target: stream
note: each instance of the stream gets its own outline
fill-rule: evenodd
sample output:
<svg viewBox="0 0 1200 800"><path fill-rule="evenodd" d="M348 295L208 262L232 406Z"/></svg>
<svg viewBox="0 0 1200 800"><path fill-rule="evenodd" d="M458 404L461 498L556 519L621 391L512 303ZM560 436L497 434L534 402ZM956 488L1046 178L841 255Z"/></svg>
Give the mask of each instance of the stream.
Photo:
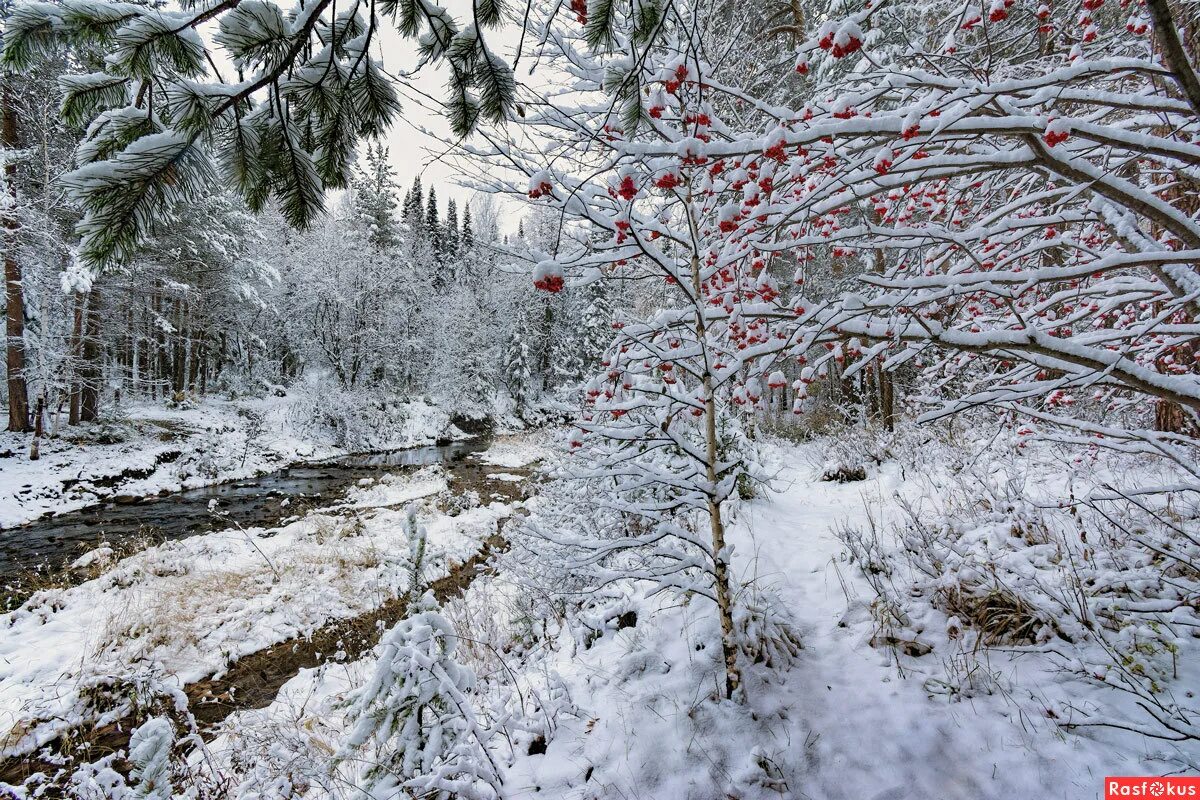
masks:
<svg viewBox="0 0 1200 800"><path fill-rule="evenodd" d="M119 548L139 537L160 541L179 539L237 525L244 527L271 527L300 512L301 504L332 505L361 479L377 477L385 471L437 464L461 464L468 455L486 449L490 443L486 436L439 446L428 446L380 453L355 455L318 463L298 464L253 478L145 498L132 503L105 502L85 509L38 520L0 532L0 586L13 584L34 570L59 570L104 541ZM212 500L216 500L219 516L208 510Z"/></svg>

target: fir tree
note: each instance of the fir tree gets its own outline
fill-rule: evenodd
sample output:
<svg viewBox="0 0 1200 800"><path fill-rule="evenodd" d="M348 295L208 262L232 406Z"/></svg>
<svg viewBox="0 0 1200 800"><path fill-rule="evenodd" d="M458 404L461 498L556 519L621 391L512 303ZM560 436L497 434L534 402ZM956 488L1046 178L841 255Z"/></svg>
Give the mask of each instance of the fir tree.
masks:
<svg viewBox="0 0 1200 800"><path fill-rule="evenodd" d="M524 407L529 398L532 377L528 341L528 327L524 313L519 315L505 348L505 381L518 411Z"/></svg>
<svg viewBox="0 0 1200 800"><path fill-rule="evenodd" d="M132 732L129 747L129 761L132 767L130 776L134 783L132 797L150 800L168 800L176 796L172 789L170 777L170 757L175 741L174 731L167 717L153 717Z"/></svg>
<svg viewBox="0 0 1200 800"><path fill-rule="evenodd" d="M355 695L349 717L354 726L337 754L340 761L351 760L362 772L354 781L362 797L405 796L436 798L496 796L503 779L487 748L487 735L475 715L468 696L475 690L476 675L455 659L458 640L454 627L442 614L423 577L426 531L417 521L415 503L408 508L402 522L410 544L410 601L406 617L382 637L374 673Z"/></svg>
<svg viewBox="0 0 1200 800"><path fill-rule="evenodd" d="M612 306L608 294L607 281L595 281L587 287L586 302L582 323L583 337L581 352L581 359L584 371L589 372L596 370L605 352L613 337L611 326L612 322Z"/></svg>
<svg viewBox="0 0 1200 800"><path fill-rule="evenodd" d="M464 210L464 214L460 239L460 246L465 251L470 251L474 249L475 240L473 231L470 204L467 204Z"/></svg>
<svg viewBox="0 0 1200 800"><path fill-rule="evenodd" d="M414 178L413 183L406 197L403 212L403 218L410 231L417 235L424 225L424 211L423 207L424 195L420 175Z"/></svg>
<svg viewBox="0 0 1200 800"><path fill-rule="evenodd" d="M435 253L440 253L443 245L443 234L442 227L440 222L435 188L431 187L429 191L424 220L424 230Z"/></svg>
<svg viewBox="0 0 1200 800"><path fill-rule="evenodd" d="M576 320L569 317L560 317L557 333L550 343L550 373L551 383L554 388L572 387L578 384L584 376L583 367L583 330Z"/></svg>
<svg viewBox="0 0 1200 800"><path fill-rule="evenodd" d="M363 163L357 168L354 184L353 207L357 221L366 227L370 243L381 250L387 250L397 245L400 240L396 216L397 206L397 191L393 170L387 161L388 151L380 142L367 148Z"/></svg>
<svg viewBox="0 0 1200 800"><path fill-rule="evenodd" d="M443 234L443 250L450 257L457 255L459 248L459 226L456 203L452 197L448 201Z"/></svg>

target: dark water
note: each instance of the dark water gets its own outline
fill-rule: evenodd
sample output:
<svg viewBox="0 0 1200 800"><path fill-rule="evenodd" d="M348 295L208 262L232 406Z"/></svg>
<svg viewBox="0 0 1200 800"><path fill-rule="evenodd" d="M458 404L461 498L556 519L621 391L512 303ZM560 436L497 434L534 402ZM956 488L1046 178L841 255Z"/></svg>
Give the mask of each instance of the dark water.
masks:
<svg viewBox="0 0 1200 800"><path fill-rule="evenodd" d="M297 465L255 478L149 498L130 505L111 502L0 531L0 586L14 581L31 570L60 568L103 541L118 546L132 538L147 537L153 541L173 540L234 526L209 511L210 500L217 500L220 514L247 528L274 526L306 505L327 505L337 502L359 480L386 472L440 463L452 464L488 447L488 440L480 438L443 445L352 456L321 463Z"/></svg>

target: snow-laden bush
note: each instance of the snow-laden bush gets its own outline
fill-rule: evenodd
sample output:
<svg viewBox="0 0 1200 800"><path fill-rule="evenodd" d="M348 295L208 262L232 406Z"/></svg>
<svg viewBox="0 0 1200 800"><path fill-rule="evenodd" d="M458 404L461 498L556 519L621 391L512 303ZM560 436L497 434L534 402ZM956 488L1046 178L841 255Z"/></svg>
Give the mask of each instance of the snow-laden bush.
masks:
<svg viewBox="0 0 1200 800"><path fill-rule="evenodd" d="M457 637L450 622L437 611L431 595L416 603L416 611L384 635L376 671L355 697L350 716L354 723L338 757L360 766L358 782L364 796L408 791L422 798L496 798L501 781L499 769L486 749L487 734L477 720L469 697L475 686L475 674L455 660Z"/></svg>
<svg viewBox="0 0 1200 800"><path fill-rule="evenodd" d="M153 717L134 730L130 738L128 759L132 767L133 797L149 800L170 800L174 796L171 781L171 755L175 740L174 729L166 717Z"/></svg>
<svg viewBox="0 0 1200 800"><path fill-rule="evenodd" d="M113 753L95 762L82 764L75 770L68 783L68 793L77 800L129 800L135 796L127 784L124 777L114 766L121 753Z"/></svg>
<svg viewBox="0 0 1200 800"><path fill-rule="evenodd" d="M169 719L160 716L150 718L131 732L127 755L118 751L91 763L81 764L75 769L68 782L68 796L82 800L171 800L176 797L172 784L172 754L175 744L175 731ZM123 755L129 766L128 779L118 770Z"/></svg>
<svg viewBox="0 0 1200 800"><path fill-rule="evenodd" d="M734 623L737 634L741 656L751 663L760 664L774 671L786 671L797 658L802 647L802 641L784 602L775 592L757 585L752 585L739 595L734 611Z"/></svg>
<svg viewBox="0 0 1200 800"><path fill-rule="evenodd" d="M297 392L288 409L288 421L293 433L299 437L356 452L388 449L424 443L453 431L449 415L445 410L424 402L399 402L392 395L368 391L348 391L313 385L304 387Z"/></svg>
<svg viewBox="0 0 1200 800"><path fill-rule="evenodd" d="M1200 581L1200 499L1195 492L1128 486L1130 475L1148 480L1156 466L1130 456L1063 467L1074 460L1048 448L1006 454L997 448L981 451L970 467L927 473L927 492L898 498L903 517L895 528L842 529L837 532L877 594L872 608L878 629L874 642L917 657L936 647L948 666L947 675L933 681L953 697L997 688L996 676L979 667L989 649L1042 654L1068 674L1120 692L1104 713L1065 694L1046 709L1045 715L1069 727L1114 725L1173 741L1200 739L1200 703L1174 688L1181 664L1196 656Z"/></svg>
<svg viewBox="0 0 1200 800"><path fill-rule="evenodd" d="M470 700L477 684L474 672L457 661L458 636L452 624L441 613L433 594L426 591L424 578L426 531L417 518L418 505L410 504L402 520L409 544L410 578L408 615L381 638L377 663L365 685L354 693L346 719L349 731L337 753L337 761L346 763L356 774L353 781L364 797L405 792L424 798L482 800L498 797L503 778L488 749L489 734L477 718Z"/></svg>

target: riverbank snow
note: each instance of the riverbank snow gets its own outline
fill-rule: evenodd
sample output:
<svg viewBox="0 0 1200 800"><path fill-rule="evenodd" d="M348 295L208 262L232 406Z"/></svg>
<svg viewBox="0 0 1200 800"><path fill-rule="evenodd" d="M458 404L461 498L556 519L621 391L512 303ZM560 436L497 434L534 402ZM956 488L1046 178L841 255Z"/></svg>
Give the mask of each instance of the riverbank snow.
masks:
<svg viewBox="0 0 1200 800"><path fill-rule="evenodd" d="M168 692L207 676L218 675L239 658L279 642L307 635L334 620L350 619L373 610L406 591L411 570L404 521L408 504L420 502L420 518L427 530L426 575L430 580L449 573L450 565L468 560L495 531L498 520L511 514L511 506L498 503L466 509L452 517L437 510L430 501L448 485L441 467L427 467L409 475L384 475L380 480L352 491L348 503L316 511L278 529L232 529L164 543L121 560L97 578L71 588L38 591L17 610L0 617L0 758L29 752L63 731L104 717L86 701L93 688L155 683ZM109 715L119 718L124 707Z"/></svg>
<svg viewBox="0 0 1200 800"><path fill-rule="evenodd" d="M339 421L322 418L321 399L305 394L230 401L207 399L197 406L169 408L161 404L141 403L122 407L103 423L60 428L55 435L41 438L39 460L29 461L30 434L0 433L0 529L13 527L48 514L67 512L120 496L140 497L200 487L270 472L299 461L333 458L367 449L382 451L431 444L441 438L466 438L453 426L447 411L423 401L389 403L387 409L377 409L372 438L366 443L339 435Z"/></svg>

